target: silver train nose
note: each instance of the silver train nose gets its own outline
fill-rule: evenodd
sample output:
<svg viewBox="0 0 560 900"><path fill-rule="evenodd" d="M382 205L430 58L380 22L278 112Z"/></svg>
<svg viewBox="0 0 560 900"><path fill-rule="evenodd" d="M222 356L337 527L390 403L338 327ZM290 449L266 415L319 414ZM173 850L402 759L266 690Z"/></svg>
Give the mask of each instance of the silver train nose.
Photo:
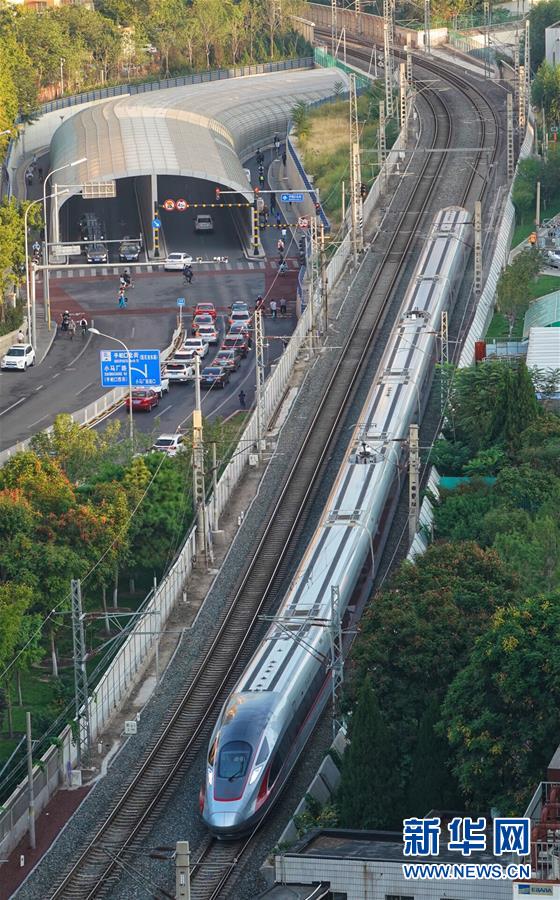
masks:
<svg viewBox="0 0 560 900"><path fill-rule="evenodd" d="M243 824L243 815L239 812L213 812L204 816L206 823L211 831L216 834L229 834L234 832Z"/></svg>

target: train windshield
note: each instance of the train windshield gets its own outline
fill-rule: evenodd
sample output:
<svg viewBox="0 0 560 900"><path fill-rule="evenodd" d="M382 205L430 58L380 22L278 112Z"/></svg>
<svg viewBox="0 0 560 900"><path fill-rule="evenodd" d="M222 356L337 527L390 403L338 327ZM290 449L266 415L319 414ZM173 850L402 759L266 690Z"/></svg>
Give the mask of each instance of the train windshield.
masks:
<svg viewBox="0 0 560 900"><path fill-rule="evenodd" d="M243 741L231 741L223 746L219 754L218 773L218 777L232 781L238 778L244 777L248 768L252 753L252 749L251 745Z"/></svg>

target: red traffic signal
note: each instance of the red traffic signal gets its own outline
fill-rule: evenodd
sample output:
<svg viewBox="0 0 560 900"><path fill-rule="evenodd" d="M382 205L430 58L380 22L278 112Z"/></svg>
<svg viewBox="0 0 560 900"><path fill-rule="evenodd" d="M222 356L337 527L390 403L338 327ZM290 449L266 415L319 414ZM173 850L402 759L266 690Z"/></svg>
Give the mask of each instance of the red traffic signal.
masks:
<svg viewBox="0 0 560 900"><path fill-rule="evenodd" d="M253 188L255 194L258 194L260 192L260 188L256 186L256 187Z"/></svg>
<svg viewBox="0 0 560 900"><path fill-rule="evenodd" d="M220 201L221 189L218 187L216 187L215 191L216 201L218 202Z"/></svg>

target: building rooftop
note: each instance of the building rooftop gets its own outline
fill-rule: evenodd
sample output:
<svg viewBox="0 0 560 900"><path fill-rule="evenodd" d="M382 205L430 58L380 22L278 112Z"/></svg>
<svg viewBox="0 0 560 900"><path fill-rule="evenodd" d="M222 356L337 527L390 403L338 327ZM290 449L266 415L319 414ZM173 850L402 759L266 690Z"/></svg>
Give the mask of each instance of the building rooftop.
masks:
<svg viewBox="0 0 560 900"><path fill-rule="evenodd" d="M548 294L538 299L531 303L524 317L523 337L528 337L532 327L543 327L560 326L560 290Z"/></svg>

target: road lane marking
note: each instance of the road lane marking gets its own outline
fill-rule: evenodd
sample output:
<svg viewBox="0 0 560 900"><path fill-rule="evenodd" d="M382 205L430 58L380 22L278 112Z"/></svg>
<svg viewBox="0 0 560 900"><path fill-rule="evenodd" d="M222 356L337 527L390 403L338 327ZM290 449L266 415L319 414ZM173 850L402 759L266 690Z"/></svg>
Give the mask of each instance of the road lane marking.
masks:
<svg viewBox="0 0 560 900"><path fill-rule="evenodd" d="M131 334L131 338L134 338L135 334L135 326L133 326L132 329Z"/></svg>
<svg viewBox="0 0 560 900"><path fill-rule="evenodd" d="M158 413L158 415L162 415L172 408L172 404L171 404L165 408L165 409Z"/></svg>
<svg viewBox="0 0 560 900"><path fill-rule="evenodd" d="M22 397L22 398L15 402L10 406L1 412L0 411L0 416L4 415L17 406L22 402L27 399L26 397Z"/></svg>
<svg viewBox="0 0 560 900"><path fill-rule="evenodd" d="M30 429L49 417L49 414L47 414L43 416L38 420L30 425L29 428Z"/></svg>
<svg viewBox="0 0 560 900"><path fill-rule="evenodd" d="M78 396L85 391L90 387L96 383L96 381L94 380L88 384L75 394Z"/></svg>
<svg viewBox="0 0 560 900"><path fill-rule="evenodd" d="M45 386L43 384L35 388L35 392L39 391L40 390Z"/></svg>
<svg viewBox="0 0 560 900"><path fill-rule="evenodd" d="M52 378L56 378L60 376L61 372L58 372L54 374L53 373Z"/></svg>

